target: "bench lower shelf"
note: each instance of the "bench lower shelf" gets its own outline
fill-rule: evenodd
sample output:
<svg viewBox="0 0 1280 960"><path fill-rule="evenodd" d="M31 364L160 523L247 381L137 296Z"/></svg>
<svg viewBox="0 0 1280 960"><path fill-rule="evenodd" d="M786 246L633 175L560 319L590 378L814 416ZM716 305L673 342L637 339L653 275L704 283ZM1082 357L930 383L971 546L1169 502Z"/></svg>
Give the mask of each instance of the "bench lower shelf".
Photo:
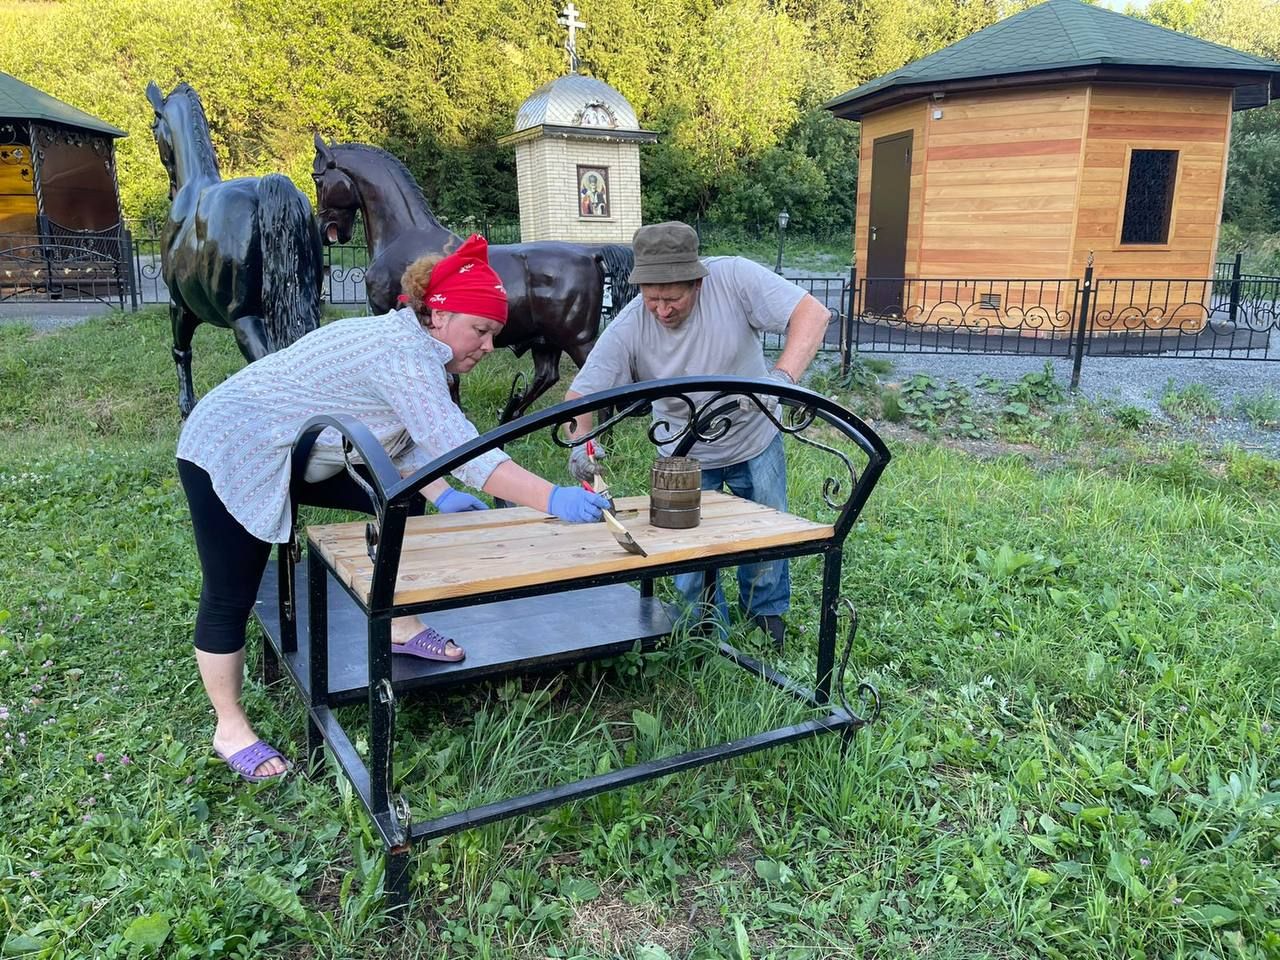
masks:
<svg viewBox="0 0 1280 960"><path fill-rule="evenodd" d="M636 648L650 649L674 628L673 611L655 597L642 597L638 590L625 584L583 589L436 611L423 619L461 645L468 655L459 663L430 662L407 656L393 656L393 688L397 695L522 674L620 655ZM329 706L361 701L367 696L367 619L346 591L330 577L328 592L329 650ZM296 566L297 651L280 654L305 694L310 694L307 563ZM277 563L272 559L263 578L254 612L274 648L281 651Z"/></svg>

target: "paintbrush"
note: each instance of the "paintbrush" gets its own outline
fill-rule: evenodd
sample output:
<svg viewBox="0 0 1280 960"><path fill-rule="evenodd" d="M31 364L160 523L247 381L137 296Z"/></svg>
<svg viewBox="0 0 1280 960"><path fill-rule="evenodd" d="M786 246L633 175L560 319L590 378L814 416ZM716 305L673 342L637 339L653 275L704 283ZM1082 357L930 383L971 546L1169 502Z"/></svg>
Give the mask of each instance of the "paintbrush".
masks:
<svg viewBox="0 0 1280 960"><path fill-rule="evenodd" d="M617 519L612 510L613 500L594 456L595 450L593 442L588 440L585 445L595 481L594 486L586 481L582 481L584 488L609 498L610 508L602 511L605 523L618 544L629 553L647 557L647 553L635 540L624 525Z"/></svg>

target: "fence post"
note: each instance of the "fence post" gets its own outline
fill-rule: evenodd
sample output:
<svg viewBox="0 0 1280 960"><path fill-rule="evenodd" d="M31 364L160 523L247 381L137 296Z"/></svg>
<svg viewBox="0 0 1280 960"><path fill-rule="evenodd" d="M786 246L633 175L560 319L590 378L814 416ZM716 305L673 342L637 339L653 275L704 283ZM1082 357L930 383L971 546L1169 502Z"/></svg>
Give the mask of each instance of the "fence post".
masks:
<svg viewBox="0 0 1280 960"><path fill-rule="evenodd" d="M847 295L843 305L845 320L842 332L841 357L841 378L847 377L850 369L853 344L853 326L856 321L855 311L856 263L850 266Z"/></svg>
<svg viewBox="0 0 1280 960"><path fill-rule="evenodd" d="M1237 252L1233 265L1229 293L1229 310L1228 314L1230 322L1235 323L1239 307L1242 267L1242 252Z"/></svg>
<svg viewBox="0 0 1280 960"><path fill-rule="evenodd" d="M39 246L41 260L44 265L44 271L46 278L46 299L52 300L61 294L55 294L54 287L54 273L51 255L51 246L53 239L47 216L39 213L36 218L36 241ZM33 283L33 292L36 285Z"/></svg>
<svg viewBox="0 0 1280 960"><path fill-rule="evenodd" d="M1093 286L1093 254L1090 252L1086 267L1080 301L1074 350L1072 374L1070 388L1073 392L1079 388L1081 366L1086 342L1091 305Z"/></svg>
<svg viewBox="0 0 1280 960"><path fill-rule="evenodd" d="M124 236L123 251L127 259L127 272L131 310L135 314L138 310L138 283L136 274L137 268L137 254L130 227L124 226Z"/></svg>

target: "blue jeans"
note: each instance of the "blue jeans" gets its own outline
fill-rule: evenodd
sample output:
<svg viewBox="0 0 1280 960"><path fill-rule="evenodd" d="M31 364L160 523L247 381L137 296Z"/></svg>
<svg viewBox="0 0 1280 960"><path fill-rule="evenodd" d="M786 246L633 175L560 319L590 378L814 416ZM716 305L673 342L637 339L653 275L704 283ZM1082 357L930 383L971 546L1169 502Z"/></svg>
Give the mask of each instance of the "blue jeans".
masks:
<svg viewBox="0 0 1280 960"><path fill-rule="evenodd" d="M727 487L732 494L783 511L787 510L786 467L782 437L780 433L760 454L744 462L720 468L702 468L701 485L703 490L721 490ZM746 564L737 567L740 609L750 617L785 614L789 608L790 594L789 561L780 560L762 563ZM699 610L704 581L703 572L674 576L674 583L690 609ZM722 639L727 633L728 609L717 573L714 599L715 617Z"/></svg>

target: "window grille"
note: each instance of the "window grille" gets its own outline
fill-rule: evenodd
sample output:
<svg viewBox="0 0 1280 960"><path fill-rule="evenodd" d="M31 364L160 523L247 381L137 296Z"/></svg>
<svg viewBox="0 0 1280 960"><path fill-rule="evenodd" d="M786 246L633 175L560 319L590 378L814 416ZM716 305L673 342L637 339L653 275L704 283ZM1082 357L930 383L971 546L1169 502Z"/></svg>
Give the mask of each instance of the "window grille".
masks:
<svg viewBox="0 0 1280 960"><path fill-rule="evenodd" d="M1131 153L1121 238L1121 244L1162 244L1168 242L1170 219L1177 166L1178 150L1135 150Z"/></svg>

